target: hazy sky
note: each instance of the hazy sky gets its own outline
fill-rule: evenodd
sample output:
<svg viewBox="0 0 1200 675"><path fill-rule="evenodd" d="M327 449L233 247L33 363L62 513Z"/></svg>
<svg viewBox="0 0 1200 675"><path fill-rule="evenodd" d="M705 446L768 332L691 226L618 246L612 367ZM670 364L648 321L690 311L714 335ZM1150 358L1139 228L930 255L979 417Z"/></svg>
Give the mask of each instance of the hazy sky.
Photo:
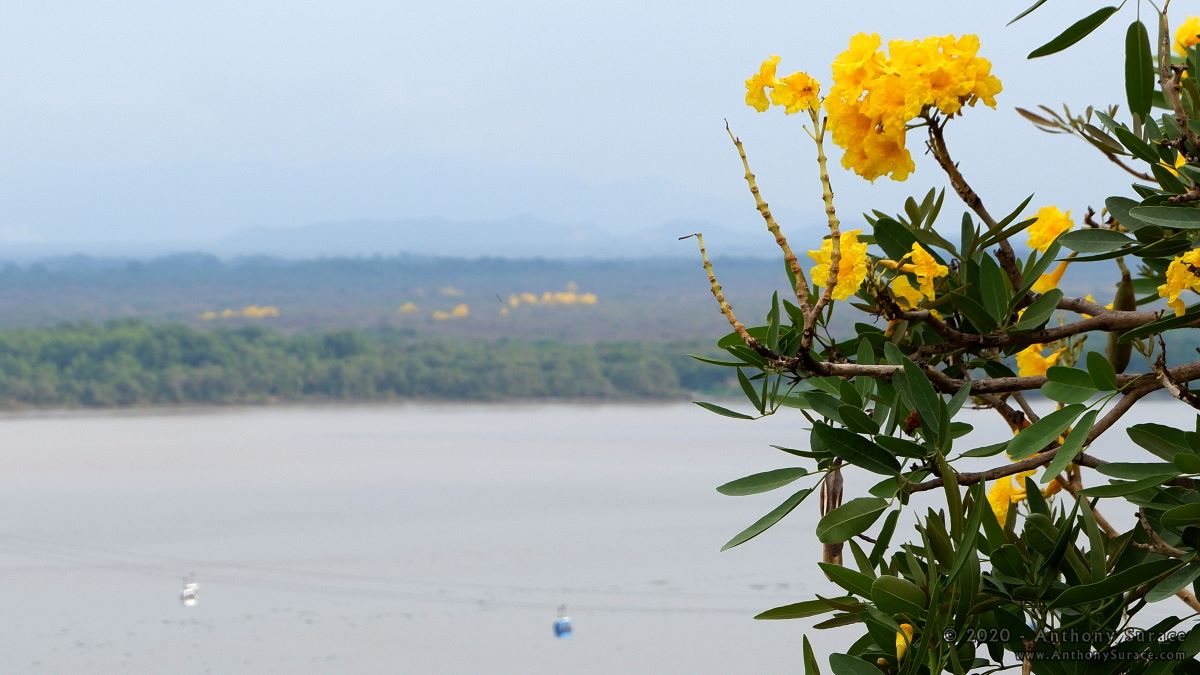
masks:
<svg viewBox="0 0 1200 675"><path fill-rule="evenodd" d="M1012 106L1067 102L1077 107L1121 101L1122 40L1134 3L1074 51L1032 62L1023 55L1099 4L1055 1L1011 28L1003 25L1029 2L574 2L558 1L414 3L376 0L199 2L50 0L7 4L0 27L0 127L0 242L160 241L199 242L248 226L282 227L345 219L441 216L456 219L497 219L522 214L569 224L592 223L616 230L652 227L674 218L705 219L758 236L758 223L721 121L727 117L747 145L764 190L787 227L815 236L821 210L810 148L797 117L755 113L743 105L743 81L770 52L782 55L781 72L806 69L828 85L830 62L856 31L877 31L887 38L976 31L1005 86L998 110L976 109L950 125L951 149L996 212L1005 211L1031 190L1039 193L1035 203L1056 203L1079 212L1129 183L1079 142L1039 133L1012 112ZM918 172L904 184L882 179L873 186L839 171L833 179L846 220L871 207L895 210L903 196L943 184L934 166L918 158Z"/></svg>

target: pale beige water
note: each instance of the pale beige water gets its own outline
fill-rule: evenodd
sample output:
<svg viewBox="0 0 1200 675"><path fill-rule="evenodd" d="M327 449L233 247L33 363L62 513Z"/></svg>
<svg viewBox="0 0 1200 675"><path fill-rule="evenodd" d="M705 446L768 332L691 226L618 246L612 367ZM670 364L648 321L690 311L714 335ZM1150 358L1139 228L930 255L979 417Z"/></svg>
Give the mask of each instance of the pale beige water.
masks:
<svg viewBox="0 0 1200 675"><path fill-rule="evenodd" d="M767 444L804 444L799 418L792 414L754 423L719 418L691 405L591 406L586 405L448 406L409 405L377 408L265 409L137 414L76 414L0 418L0 672L66 673L436 673L795 672L805 622L755 622L749 617L762 609L836 591L815 572L815 498L763 536L730 552L717 552L724 541L784 499L790 491L733 499L711 489L732 478L794 463ZM550 627L560 603L567 603L578 632L569 640L555 640ZM199 604L187 609L178 600L182 577L191 572L200 584ZM854 635L845 631L813 634L819 653L846 646ZM1141 421L1192 420L1188 411L1152 404ZM993 442L1004 427L982 417L979 444ZM848 497L867 483L851 475Z"/></svg>

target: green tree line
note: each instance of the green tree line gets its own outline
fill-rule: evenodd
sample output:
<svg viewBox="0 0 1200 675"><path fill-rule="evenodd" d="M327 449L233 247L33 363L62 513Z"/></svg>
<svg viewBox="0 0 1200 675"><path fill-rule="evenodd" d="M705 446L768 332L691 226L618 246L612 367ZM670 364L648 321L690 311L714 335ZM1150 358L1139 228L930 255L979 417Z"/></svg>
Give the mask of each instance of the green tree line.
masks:
<svg viewBox="0 0 1200 675"><path fill-rule="evenodd" d="M0 406L8 408L37 407L97 407L188 404L231 404L300 401L368 401L402 399L478 400L569 398L608 399L679 399L695 392L719 392L730 387L729 371L707 367L684 354L709 350L698 344L629 342L580 345L551 341L469 341L417 339L410 333L388 330L288 334L256 326L210 330L126 320L99 324L80 322L45 328L0 331Z"/></svg>

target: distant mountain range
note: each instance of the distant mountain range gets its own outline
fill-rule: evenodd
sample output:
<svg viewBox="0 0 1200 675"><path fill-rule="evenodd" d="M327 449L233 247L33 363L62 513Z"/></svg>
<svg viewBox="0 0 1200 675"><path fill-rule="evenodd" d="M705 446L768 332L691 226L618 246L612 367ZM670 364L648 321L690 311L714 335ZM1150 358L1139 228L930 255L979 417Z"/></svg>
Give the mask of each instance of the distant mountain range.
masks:
<svg viewBox="0 0 1200 675"><path fill-rule="evenodd" d="M456 257L553 258L601 258L696 257L696 243L678 240L682 236L701 231L713 256L770 257L776 253L770 237L763 228L735 228L698 220L672 220L655 226L619 232L588 224L564 224L531 217L515 217L490 221L457 220L446 218L338 221L283 228L254 227L240 230L208 241L123 241L11 243L0 246L0 260L22 261L76 255L141 258L159 256L183 250L202 252L227 257L263 255L293 259L407 254Z"/></svg>

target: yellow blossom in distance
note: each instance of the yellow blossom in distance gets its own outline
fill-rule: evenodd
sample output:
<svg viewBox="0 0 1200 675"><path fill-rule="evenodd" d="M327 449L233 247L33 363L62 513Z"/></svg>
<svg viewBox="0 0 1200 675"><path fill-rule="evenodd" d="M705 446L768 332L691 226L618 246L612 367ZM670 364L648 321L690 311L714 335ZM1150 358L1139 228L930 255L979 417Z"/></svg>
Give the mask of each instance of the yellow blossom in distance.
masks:
<svg viewBox="0 0 1200 675"><path fill-rule="evenodd" d="M896 633L896 641L895 639L897 661L902 660L913 637L913 626L903 622L900 626L901 630Z"/></svg>
<svg viewBox="0 0 1200 675"><path fill-rule="evenodd" d="M858 236L862 230L858 229L840 233L840 257L837 281L832 293L832 298L836 300L845 300L854 294L861 286L867 274L868 268L867 244L858 242ZM811 270L811 279L816 287L820 288L827 284L832 254L832 238L825 238L819 250L809 250L808 255L816 263Z"/></svg>
<svg viewBox="0 0 1200 675"><path fill-rule="evenodd" d="M780 79L770 95L771 101L776 105L783 106L786 114L793 114L803 110L816 109L819 105L819 94L820 86L818 82L806 73L799 71Z"/></svg>
<svg viewBox="0 0 1200 675"><path fill-rule="evenodd" d="M413 302L409 301L401 305L398 311L402 314L413 314L419 311L419 307Z"/></svg>
<svg viewBox="0 0 1200 675"><path fill-rule="evenodd" d="M1169 265L1166 274L1166 283L1157 287L1158 295L1167 300L1168 306L1172 308L1176 316L1182 316L1185 312L1185 304L1180 295L1186 290L1200 291L1200 249L1193 249L1185 254L1175 257Z"/></svg>
<svg viewBox="0 0 1200 675"><path fill-rule="evenodd" d="M767 88L777 87L776 70L781 57L773 55L762 62L759 71L745 81L747 92L745 98L746 104L759 112L765 112L771 105L766 92Z"/></svg>
<svg viewBox="0 0 1200 675"><path fill-rule="evenodd" d="M199 315L199 318L204 321L210 321L215 319L219 316L215 311L209 310Z"/></svg>
<svg viewBox="0 0 1200 675"><path fill-rule="evenodd" d="M1072 229L1071 211L1063 212L1055 206L1041 207L1037 213L1035 222L1028 227L1028 247L1044 253L1058 236Z"/></svg>
<svg viewBox="0 0 1200 675"><path fill-rule="evenodd" d="M888 43L888 54L882 53L879 35L862 33L852 36L849 47L833 61L833 84L824 102L834 143L844 150L842 166L871 181L885 175L897 181L905 180L915 167L906 145L907 124L928 109L936 109L948 116L959 114L964 106L971 106L980 101L992 108L1002 87L1000 80L991 75L991 62L978 56L979 41L976 35L932 37L913 41L893 40Z"/></svg>
<svg viewBox="0 0 1200 675"><path fill-rule="evenodd" d="M1174 49L1181 56L1186 56L1189 48L1200 43L1200 16L1190 16L1180 25L1175 34Z"/></svg>
<svg viewBox="0 0 1200 675"><path fill-rule="evenodd" d="M1016 360L1018 367L1018 374L1023 377L1040 376L1045 376L1048 368L1054 365L1064 350L1060 349L1047 356L1043 356L1044 344L1033 344L1016 354Z"/></svg>
<svg viewBox="0 0 1200 675"><path fill-rule="evenodd" d="M1065 272L1069 265L1069 261L1063 260L1050 272L1041 275L1031 288L1033 292L1041 294L1058 287Z"/></svg>

